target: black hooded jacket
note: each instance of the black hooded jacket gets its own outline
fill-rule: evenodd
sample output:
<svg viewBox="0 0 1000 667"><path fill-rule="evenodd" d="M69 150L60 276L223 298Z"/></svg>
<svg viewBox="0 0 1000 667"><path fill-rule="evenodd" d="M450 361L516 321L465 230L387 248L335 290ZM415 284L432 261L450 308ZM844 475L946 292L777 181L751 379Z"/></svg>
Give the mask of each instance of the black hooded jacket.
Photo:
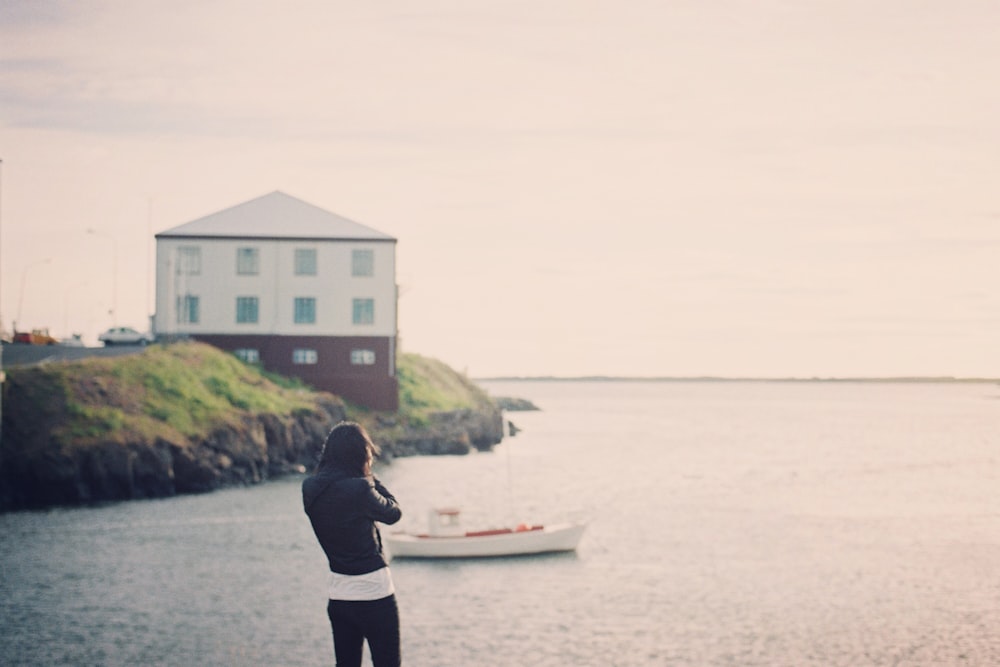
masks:
<svg viewBox="0 0 1000 667"><path fill-rule="evenodd" d="M350 575L366 574L386 566L380 534L375 521L393 525L401 518L401 511L395 499L376 477L356 477L343 470L336 468L320 472L305 479L302 486L304 508L319 542L328 558L330 571Z"/></svg>

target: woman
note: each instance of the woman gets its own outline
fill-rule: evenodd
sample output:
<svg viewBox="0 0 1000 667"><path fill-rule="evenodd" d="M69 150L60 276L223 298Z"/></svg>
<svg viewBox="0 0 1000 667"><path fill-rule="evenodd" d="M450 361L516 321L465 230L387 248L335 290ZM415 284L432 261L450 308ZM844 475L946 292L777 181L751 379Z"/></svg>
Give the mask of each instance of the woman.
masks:
<svg viewBox="0 0 1000 667"><path fill-rule="evenodd" d="M392 578L384 556L379 531L375 523L394 524L401 518L401 512L394 497L371 472L372 461L379 451L361 425L351 422L340 422L328 435L315 473L303 482L303 503L315 534L329 561L330 575L328 612L333 632L336 663L339 667L356 667L361 666L363 643L367 639L374 667L393 667L401 665L399 619Z"/></svg>

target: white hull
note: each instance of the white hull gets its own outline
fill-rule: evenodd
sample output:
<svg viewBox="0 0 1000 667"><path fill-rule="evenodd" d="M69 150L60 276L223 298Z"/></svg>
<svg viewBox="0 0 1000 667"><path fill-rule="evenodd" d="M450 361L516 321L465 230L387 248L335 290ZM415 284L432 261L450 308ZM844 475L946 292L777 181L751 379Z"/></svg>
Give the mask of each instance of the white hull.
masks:
<svg viewBox="0 0 1000 667"><path fill-rule="evenodd" d="M517 530L506 532L449 536L433 536L396 533L385 536L386 545L392 558L466 558L507 556L572 551L576 549L585 528L584 523L565 523L531 530Z"/></svg>

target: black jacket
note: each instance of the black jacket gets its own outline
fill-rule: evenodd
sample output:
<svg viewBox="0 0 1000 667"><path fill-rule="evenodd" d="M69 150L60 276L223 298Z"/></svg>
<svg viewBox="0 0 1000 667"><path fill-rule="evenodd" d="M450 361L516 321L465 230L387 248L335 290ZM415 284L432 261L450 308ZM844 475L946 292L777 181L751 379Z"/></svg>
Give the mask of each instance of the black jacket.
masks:
<svg viewBox="0 0 1000 667"><path fill-rule="evenodd" d="M401 511L395 499L376 478L354 477L342 470L335 469L320 472L305 479L302 486L304 508L319 542L327 556L331 572L352 575L365 574L386 566L379 531L374 521L390 524L396 523L401 518Z"/></svg>

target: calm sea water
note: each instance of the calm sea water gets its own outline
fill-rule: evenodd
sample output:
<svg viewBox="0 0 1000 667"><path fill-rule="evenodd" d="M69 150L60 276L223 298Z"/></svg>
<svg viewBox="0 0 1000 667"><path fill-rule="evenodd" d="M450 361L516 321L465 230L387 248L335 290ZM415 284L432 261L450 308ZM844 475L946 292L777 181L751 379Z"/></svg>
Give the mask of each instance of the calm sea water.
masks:
<svg viewBox="0 0 1000 667"><path fill-rule="evenodd" d="M533 399L543 411L508 415L523 431L489 454L399 459L379 473L403 503L406 527L423 528L427 509L460 504L470 527L587 517L590 522L577 553L514 559L446 562L394 561L392 565L402 615L404 663L416 666L523 665L845 665L1000 665L1000 386L986 384L668 383L526 383L484 383L491 393ZM211 494L88 508L0 515L0 663L7 665L325 665L334 663L324 601L325 561L300 507L299 478Z"/></svg>

